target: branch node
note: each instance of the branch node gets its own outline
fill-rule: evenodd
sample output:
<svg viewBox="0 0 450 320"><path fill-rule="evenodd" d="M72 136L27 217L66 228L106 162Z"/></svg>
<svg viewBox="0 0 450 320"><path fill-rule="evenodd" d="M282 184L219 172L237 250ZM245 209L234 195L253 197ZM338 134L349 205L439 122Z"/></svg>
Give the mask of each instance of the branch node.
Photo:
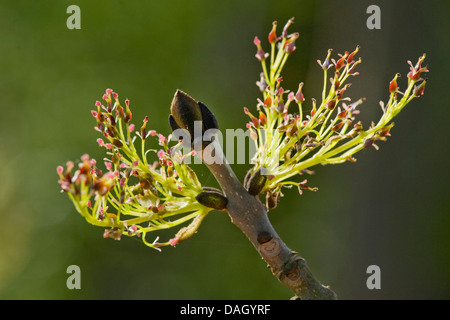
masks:
<svg viewBox="0 0 450 320"><path fill-rule="evenodd" d="M263 231L258 234L257 239L258 243L261 245L268 242L273 238L271 234L270 233L266 231Z"/></svg>

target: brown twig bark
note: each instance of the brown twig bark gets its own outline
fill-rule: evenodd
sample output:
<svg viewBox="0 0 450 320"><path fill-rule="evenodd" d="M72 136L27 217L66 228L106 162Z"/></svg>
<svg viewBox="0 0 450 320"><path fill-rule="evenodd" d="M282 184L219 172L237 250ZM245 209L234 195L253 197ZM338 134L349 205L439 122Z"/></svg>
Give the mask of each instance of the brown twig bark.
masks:
<svg viewBox="0 0 450 320"><path fill-rule="evenodd" d="M301 300L320 299L336 300L337 296L330 288L321 284L313 275L309 269L305 260L296 252L289 249L276 232L269 220L266 208L261 202L257 196L251 196L240 182L224 157L222 157L223 161L218 161L209 164L204 158L204 162L217 180L228 200L226 211L230 217L232 222L244 233L265 261L275 277L293 291ZM217 151L215 158L217 160Z"/></svg>

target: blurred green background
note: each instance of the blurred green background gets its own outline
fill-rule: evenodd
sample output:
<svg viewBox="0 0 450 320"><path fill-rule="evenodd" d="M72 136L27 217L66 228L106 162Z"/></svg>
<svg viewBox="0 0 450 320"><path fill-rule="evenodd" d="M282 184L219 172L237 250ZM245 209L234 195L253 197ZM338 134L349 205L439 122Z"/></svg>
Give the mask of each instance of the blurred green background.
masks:
<svg viewBox="0 0 450 320"><path fill-rule="evenodd" d="M388 98L387 86L397 71L401 73L400 86L405 87L409 59L414 62L426 51L430 79L423 97L414 101L396 118L392 136L378 151L372 149L357 153L358 163L314 168L316 175L309 177L309 185L319 186L319 192L299 195L296 190L287 190L278 208L269 214L273 224L286 243L304 257L319 280L333 288L341 299L450 299L449 169L448 119L450 115L448 102L450 9L448 2L428 1L188 1L23 1L1 0L0 6L0 216L2 223L0 247L0 299L289 299L293 294L274 278L250 243L222 212L212 212L192 239L174 248L166 248L160 253L131 238L115 241L102 239L103 230L87 224L76 212L68 198L59 192L55 167L86 153L100 160L104 155L95 142L98 137L90 111L106 88L113 88L123 98L130 97L136 123L149 114L151 127L168 135L167 115L174 92L178 87L207 104L216 115L222 128L245 128L244 106L254 109L259 93L256 83L261 67L255 57L254 36L258 35L266 46L272 20L277 20L281 26L293 15L296 20L290 31L300 32L297 49L285 68L284 87L294 89L303 80L307 99L320 96L322 73L315 60L323 60L329 47L335 54L361 46L360 55L363 60L349 93L353 98L366 97L360 118L366 126L382 114L377 102ZM376 3L381 9L381 30L366 29L367 7ZM81 7L81 30L68 30L66 9L72 3ZM68 290L66 268L73 263L81 268L81 290ZM366 268L373 263L381 268L381 290L368 290ZM201 181L214 186L214 178L200 165L196 165ZM234 165L237 174L242 178L249 166Z"/></svg>

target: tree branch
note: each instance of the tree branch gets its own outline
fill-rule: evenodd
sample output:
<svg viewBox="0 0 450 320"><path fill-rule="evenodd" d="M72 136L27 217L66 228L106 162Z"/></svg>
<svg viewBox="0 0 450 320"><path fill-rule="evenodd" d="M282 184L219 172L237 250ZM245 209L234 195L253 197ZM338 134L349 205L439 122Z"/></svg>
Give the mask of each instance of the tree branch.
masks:
<svg viewBox="0 0 450 320"><path fill-rule="evenodd" d="M202 102L197 102L191 97L178 89L171 104L171 113L169 120L174 135L184 143L192 146L199 156L215 177L224 192L226 199L223 207L219 206L223 210L227 212L232 222L244 233L267 263L273 274L283 283L296 293L300 299L337 299L335 293L315 279L308 267L305 260L296 253L288 248L275 231L268 218L266 208L260 201L255 188L250 188L250 194L242 185L229 165L221 147L214 135L207 132L218 130L218 123L212 112ZM185 131L191 134L189 138L184 136ZM200 125L199 130L195 130L196 123Z"/></svg>
<svg viewBox="0 0 450 320"><path fill-rule="evenodd" d="M305 260L296 252L289 249L276 232L269 220L266 208L261 202L258 197L250 195L240 182L232 169L221 152L221 157L223 161L217 161L217 152L220 147L216 146L215 163L204 158L204 162L217 180L228 200L226 211L230 217L232 222L244 233L268 265L275 277L293 291L301 300L318 299L324 299L333 300L337 299L336 294L328 287L321 284L313 275L309 269Z"/></svg>

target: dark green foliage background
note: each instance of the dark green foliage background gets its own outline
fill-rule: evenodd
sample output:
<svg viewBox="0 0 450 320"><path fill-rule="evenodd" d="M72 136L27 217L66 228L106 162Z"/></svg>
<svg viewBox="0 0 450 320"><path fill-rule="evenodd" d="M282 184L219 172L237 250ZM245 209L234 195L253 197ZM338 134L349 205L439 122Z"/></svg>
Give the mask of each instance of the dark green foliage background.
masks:
<svg viewBox="0 0 450 320"><path fill-rule="evenodd" d="M284 87L294 89L303 80L306 99L320 96L322 74L315 61L325 57L328 47L342 53L360 44L363 64L348 93L355 99L367 97L360 116L366 127L382 115L377 101L388 99L387 86L397 71L403 74L398 83L404 89L409 60L414 61L425 51L430 71L425 96L409 105L398 117L390 139L380 145L380 151L366 150L356 155L358 163L314 168L316 175L309 177L309 185L319 186L319 192L300 195L294 190L287 189L279 207L269 214L274 226L288 245L305 257L316 276L344 299L450 299L448 127L449 107L448 103L450 7L447 2L429 1L199 1L11 1L1 0L0 6L0 215L2 228L0 246L0 299L288 299L292 293L275 280L252 246L224 213L212 212L196 236L175 248L166 248L160 254L134 239L126 238L119 242L102 239L103 230L89 225L79 216L66 196L59 193L55 168L86 153L100 160L104 155L95 142L98 137L90 111L107 87L112 87L123 99L130 98L136 125L149 114L149 126L168 135L167 115L173 94L178 87L207 104L215 113L222 128L245 128L244 106L254 108L259 92L255 85L260 71L252 41L257 34L268 48L266 36L274 19L282 25L293 15L297 19L291 30L300 32L296 53L288 61L284 75ZM366 287L366 268L373 263L381 267L382 290L369 291ZM66 289L66 267L72 264L80 265L82 273L82 290ZM68 30L66 9L72 3L81 7L81 30ZM368 30L366 9L372 3L381 7L381 30ZM214 178L200 165L196 165L200 178L207 185L215 185ZM234 165L236 171L242 178L249 165ZM170 230L164 237L171 237L177 230Z"/></svg>

